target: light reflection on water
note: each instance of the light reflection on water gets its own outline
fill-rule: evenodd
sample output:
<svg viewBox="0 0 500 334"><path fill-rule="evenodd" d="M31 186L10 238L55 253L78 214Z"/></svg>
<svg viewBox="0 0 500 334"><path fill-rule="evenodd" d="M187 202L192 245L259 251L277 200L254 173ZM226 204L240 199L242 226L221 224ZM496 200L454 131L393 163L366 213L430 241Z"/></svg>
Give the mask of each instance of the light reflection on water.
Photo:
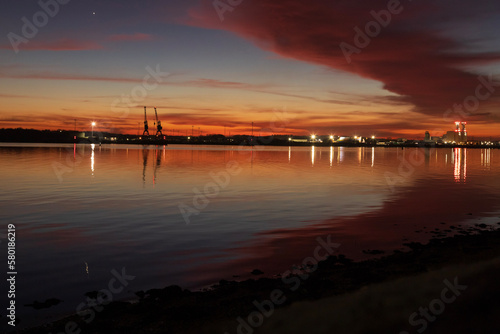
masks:
<svg viewBox="0 0 500 334"><path fill-rule="evenodd" d="M259 268L270 274L283 272L290 264L308 255L317 235L331 234L349 256L358 257L362 249L397 248L405 238L419 240L424 238L414 230L439 227L440 223L474 223L480 217L498 216L498 151L487 149L450 149L309 147L143 146L72 145L7 145L0 148L0 164L2 188L0 195L0 217L3 222L15 223L18 231L19 289L19 305L55 297L65 301L58 306L44 311L18 310L26 318L71 310L82 301L83 293L105 287L112 269L126 267L128 272L138 277L131 284L131 291L176 284L186 287L197 287ZM212 196L205 196L209 203L201 209L195 207L195 198L201 199L207 185L214 182L214 175L221 175L232 160L242 169ZM179 209L180 203L200 211L190 216L190 225L186 223Z"/></svg>

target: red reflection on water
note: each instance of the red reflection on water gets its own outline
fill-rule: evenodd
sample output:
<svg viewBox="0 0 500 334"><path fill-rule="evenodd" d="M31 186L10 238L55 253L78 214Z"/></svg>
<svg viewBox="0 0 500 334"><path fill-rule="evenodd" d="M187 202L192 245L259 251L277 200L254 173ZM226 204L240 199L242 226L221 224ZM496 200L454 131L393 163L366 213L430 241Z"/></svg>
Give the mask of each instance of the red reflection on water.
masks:
<svg viewBox="0 0 500 334"><path fill-rule="evenodd" d="M370 257L361 251L365 250L384 249L388 254L393 250L402 248L404 242L425 242L437 234L437 229L446 230L451 225L461 225L467 220L471 226L481 216L490 216L489 212L499 210L499 194L465 184L461 191L453 191L455 182L451 180L424 180L415 185L407 188L386 200L380 209L354 216L328 219L303 228L291 229L278 229L266 231L257 234L256 239L243 246L227 249L228 253L241 255L239 259L219 265L209 264L202 266L190 273L207 284L215 281L223 276L230 279L232 275L241 275L241 279L252 277L249 273L257 267L267 274L279 274L289 270L292 265L300 265L305 257L312 256L319 237L325 240L329 234L332 242L341 244L338 254L345 254L350 258L358 260ZM463 166L464 159L460 158Z"/></svg>
<svg viewBox="0 0 500 334"><path fill-rule="evenodd" d="M251 221L238 220L238 213L247 209L245 205L254 201L260 202L257 210L277 212L279 217L288 217L285 207L274 207L259 198L267 196L272 199L274 192L290 186L288 193L278 193L284 196L299 190L288 198L292 206L306 202L315 190L299 192L311 182L318 186L328 185L321 207L347 197L354 202L360 192L346 194L346 190L358 188L378 191L373 196L380 200L380 206L369 211L361 205L358 212L341 217L336 211L319 222L306 221L294 225L281 221L278 228L273 227L273 219L261 217L268 225L246 242L239 242L214 235L216 245L192 244L192 251L176 252L166 246L157 252L166 256L154 270L160 271L174 261L179 261L181 269L171 270L185 279L186 285L198 286L232 276L246 274L257 267L267 273L282 273L293 264L300 264L304 258L311 255L317 244L316 238L331 235L333 242L342 244L339 251L353 258L364 258L363 249L379 249L390 250L400 248L405 239L422 242L432 236L429 230L459 223L498 209L499 203L491 174L478 176L478 171L496 167L494 157L490 158L490 150L436 150L435 157L415 166L415 170L407 175L396 187L396 192L391 194L378 188L370 188L370 182L384 183L386 170L397 173L402 157L410 155L411 150L344 148L298 148L269 151L245 147L243 151L214 149L198 150L171 148L159 153L159 148L103 149L95 150L79 146L84 163L77 164L64 175L64 181L60 186L52 167L40 168L40 162L57 161L66 164L66 157L71 161L71 145L66 149L37 149L39 160L22 150L4 153L9 159L3 159L5 183L13 193L20 185L6 182L19 176L18 161L29 161L25 178L31 193L38 191L43 198L49 193L61 191L42 183L43 187L31 188L42 181L51 180L63 190L65 185L72 187L72 181L82 175L88 178L95 166L96 174L93 185L82 190L91 192L99 201L85 199L75 192L70 202L64 201L65 208L86 203L92 211L104 207L120 212L124 205L123 195L112 201L112 197L125 191L133 196L142 193L141 180L150 187L151 180L156 187L153 197L142 196L149 201L168 192L176 194L203 186L210 180L209 173L222 171L229 160L237 161L244 171L226 188L238 196L225 203L241 208L234 217L234 234L243 234L252 228ZM86 225L58 224L47 230L56 231L56 244L63 241L65 246L84 245L89 242L83 233L91 230ZM154 223L155 217L161 216L163 208L159 202L149 203L138 198L138 210L147 207L144 221L133 225L134 215L124 220L123 225L110 226L116 230L140 227L143 222L159 227L166 222ZM150 231L142 229L130 238L105 240L111 245L117 244L131 254L135 253L136 245L152 236ZM96 236L102 230L109 232L110 225L91 224ZM211 229L217 231L220 216L214 214ZM190 226L189 234L200 234L199 225ZM224 199L222 195L213 200L209 208L214 213L216 201ZM311 218L317 206L313 202L307 214ZM33 240L44 227L33 227ZM165 225L163 232L167 233L172 226ZM450 152L454 164L448 164ZM211 251L217 255L203 256ZM181 264L188 264L186 272ZM209 216L208 211L199 214ZM476 186L479 181L484 188ZM91 160L90 172L87 164ZM189 239L187 234L180 237Z"/></svg>

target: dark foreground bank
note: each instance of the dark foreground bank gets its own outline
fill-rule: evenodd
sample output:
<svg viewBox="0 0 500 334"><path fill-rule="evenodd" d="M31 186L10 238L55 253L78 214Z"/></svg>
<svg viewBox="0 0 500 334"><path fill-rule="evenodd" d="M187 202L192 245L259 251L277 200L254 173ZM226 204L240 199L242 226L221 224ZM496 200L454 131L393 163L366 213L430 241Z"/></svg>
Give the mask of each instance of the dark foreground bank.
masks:
<svg viewBox="0 0 500 334"><path fill-rule="evenodd" d="M432 240L426 245L415 243L407 244L411 250L407 252L396 251L392 255L356 263L341 255L333 256L319 263L317 269L303 268L294 277L253 279L241 282L221 281L209 291L192 292L176 286L137 292L138 302L113 302L105 306L91 318L88 312L66 318L52 324L17 332L26 334L53 333L273 333L500 333L500 289L498 282L500 275L500 231L477 231L473 234L465 230L462 235Z"/></svg>

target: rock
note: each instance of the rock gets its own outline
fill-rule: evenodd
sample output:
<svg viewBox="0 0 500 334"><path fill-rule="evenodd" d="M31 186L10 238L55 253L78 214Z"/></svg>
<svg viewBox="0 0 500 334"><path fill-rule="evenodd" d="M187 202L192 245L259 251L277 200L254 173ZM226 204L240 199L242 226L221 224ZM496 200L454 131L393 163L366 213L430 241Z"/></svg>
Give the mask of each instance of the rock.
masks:
<svg viewBox="0 0 500 334"><path fill-rule="evenodd" d="M35 300L32 304L25 304L25 306L33 307L33 308L37 310L51 307L57 305L63 301L55 298L50 298L43 302L39 302Z"/></svg>
<svg viewBox="0 0 500 334"><path fill-rule="evenodd" d="M369 254L374 255L384 254L385 252L381 250L363 250L362 252L365 254Z"/></svg>

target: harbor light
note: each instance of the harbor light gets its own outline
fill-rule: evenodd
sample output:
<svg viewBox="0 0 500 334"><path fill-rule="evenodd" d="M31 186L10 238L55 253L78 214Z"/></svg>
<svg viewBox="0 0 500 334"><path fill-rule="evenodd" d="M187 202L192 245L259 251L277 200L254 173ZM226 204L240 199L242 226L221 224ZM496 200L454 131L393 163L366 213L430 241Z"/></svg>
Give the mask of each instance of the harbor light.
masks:
<svg viewBox="0 0 500 334"><path fill-rule="evenodd" d="M311 139L314 140L316 139L316 135L312 134L314 135L311 135Z"/></svg>

